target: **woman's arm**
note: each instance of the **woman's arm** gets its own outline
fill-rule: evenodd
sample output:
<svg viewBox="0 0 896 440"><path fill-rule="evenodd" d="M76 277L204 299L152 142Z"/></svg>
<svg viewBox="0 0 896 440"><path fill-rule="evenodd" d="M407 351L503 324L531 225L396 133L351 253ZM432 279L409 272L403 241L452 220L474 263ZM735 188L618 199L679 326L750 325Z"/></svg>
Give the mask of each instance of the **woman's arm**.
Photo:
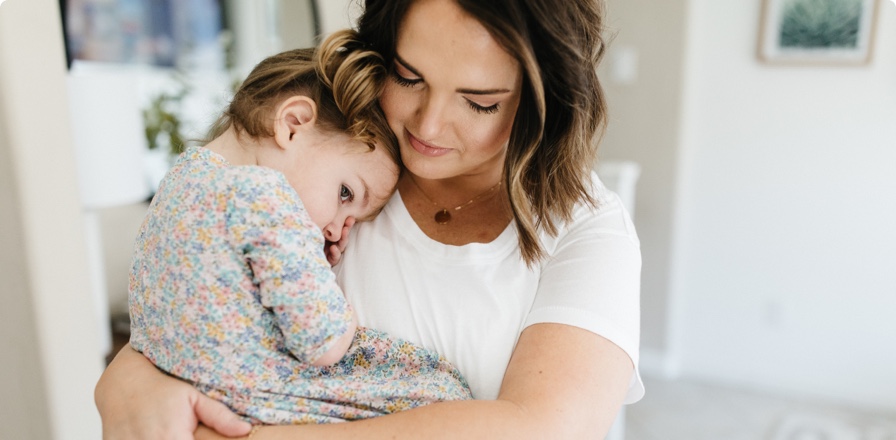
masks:
<svg viewBox="0 0 896 440"><path fill-rule="evenodd" d="M600 336L582 329L562 324L537 324L527 328L521 335L510 362L497 400L443 402L381 417L343 424L263 427L253 436L253 440L278 439L353 438L382 439L454 439L458 438L519 439L534 438L595 439L604 438L621 406L634 370L631 360L622 349ZM210 430L199 429L196 439L218 439Z"/></svg>
<svg viewBox="0 0 896 440"><path fill-rule="evenodd" d="M103 421L103 438L107 440L128 439L192 439L194 430L200 422L227 436L245 436L252 427L240 419L224 405L202 394L191 385L163 373L141 354L126 345L117 355L102 375L95 389L95 401Z"/></svg>

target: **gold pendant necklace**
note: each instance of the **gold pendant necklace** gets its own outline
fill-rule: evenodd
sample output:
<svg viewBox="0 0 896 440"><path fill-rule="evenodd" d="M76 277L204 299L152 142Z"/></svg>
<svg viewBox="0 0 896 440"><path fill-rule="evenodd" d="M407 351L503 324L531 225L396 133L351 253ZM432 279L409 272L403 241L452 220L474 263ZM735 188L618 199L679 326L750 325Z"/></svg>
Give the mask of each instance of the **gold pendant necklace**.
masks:
<svg viewBox="0 0 896 440"><path fill-rule="evenodd" d="M472 204L476 201L484 197L493 193L497 188L501 186L502 181L500 181L489 189L466 202L453 208L449 209L433 201L422 189L410 175L408 178L416 188L424 197L428 201L438 208L438 209L433 218L436 223L442 225L449 223L451 221L452 217L451 211L458 211Z"/></svg>

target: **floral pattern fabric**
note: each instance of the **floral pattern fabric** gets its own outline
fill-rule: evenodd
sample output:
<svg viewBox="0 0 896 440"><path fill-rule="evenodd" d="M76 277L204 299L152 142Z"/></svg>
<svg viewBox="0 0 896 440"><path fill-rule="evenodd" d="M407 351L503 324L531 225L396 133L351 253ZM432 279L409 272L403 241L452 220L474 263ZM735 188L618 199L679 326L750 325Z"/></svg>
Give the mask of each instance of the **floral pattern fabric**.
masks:
<svg viewBox="0 0 896 440"><path fill-rule="evenodd" d="M359 327L347 355L332 367L313 367L309 363L327 351L350 326L352 312L324 256L321 230L312 222L297 195L281 173L259 166L231 166L220 154L195 146L183 153L162 181L138 235L130 276L131 345L164 371L188 381L208 395L223 402L252 422L269 424L337 422L372 417L440 401L472 398L468 386L456 368L435 352L372 329Z"/></svg>

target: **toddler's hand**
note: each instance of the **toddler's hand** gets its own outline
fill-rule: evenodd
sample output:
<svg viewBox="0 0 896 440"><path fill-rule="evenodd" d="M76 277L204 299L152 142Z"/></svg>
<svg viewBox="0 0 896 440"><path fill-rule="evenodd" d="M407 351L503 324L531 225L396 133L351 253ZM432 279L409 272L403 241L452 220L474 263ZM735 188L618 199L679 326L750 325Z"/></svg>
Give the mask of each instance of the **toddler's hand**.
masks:
<svg viewBox="0 0 896 440"><path fill-rule="evenodd" d="M333 266L337 265L341 260L344 251L346 247L350 229L355 224L355 220L352 216L346 219L340 238L337 242L326 241L324 251L328 262Z"/></svg>

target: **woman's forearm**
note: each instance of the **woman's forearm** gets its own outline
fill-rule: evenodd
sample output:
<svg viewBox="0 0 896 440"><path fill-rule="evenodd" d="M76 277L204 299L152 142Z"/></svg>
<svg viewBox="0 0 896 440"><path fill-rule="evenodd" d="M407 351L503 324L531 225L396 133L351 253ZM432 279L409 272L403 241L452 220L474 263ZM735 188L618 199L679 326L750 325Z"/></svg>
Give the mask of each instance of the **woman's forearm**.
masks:
<svg viewBox="0 0 896 440"><path fill-rule="evenodd" d="M108 404L110 399L123 393L127 393L131 389L128 385L142 377L154 375L163 375L151 362L140 353L134 350L127 344L118 353L102 375L95 389L95 402L102 415Z"/></svg>
<svg viewBox="0 0 896 440"><path fill-rule="evenodd" d="M543 425L527 417L522 408L510 402L497 400L444 402L380 417L347 423L322 425L290 426L276 426L266 427L258 432L252 439L274 439L293 440L301 438L353 439L357 438L376 439L454 439L461 438L468 439L487 438L491 439L510 438L515 439L538 438L551 438L555 435L545 435L538 427Z"/></svg>
<svg viewBox="0 0 896 440"><path fill-rule="evenodd" d="M130 345L126 345L118 353L102 375L95 389L95 402L103 423L103 438L111 440L124 439L142 439L161 438L175 432L167 430L159 423L168 419L162 418L148 423L166 403L160 403L154 407L145 405L150 401L173 397L173 393L167 396L153 395L151 391L164 389L153 384L160 377L166 379L162 373L155 368L153 364L140 353L133 350ZM184 426L179 434L189 434L189 426Z"/></svg>
<svg viewBox="0 0 896 440"><path fill-rule="evenodd" d="M604 438L623 402L633 370L631 360L621 349L602 337L581 329L556 324L530 326L522 335L506 372L500 395L497 400L460 401L439 403L381 417L348 423L324 425L263 427L252 439L350 439L354 438L377 439L479 439Z"/></svg>
<svg viewBox="0 0 896 440"><path fill-rule="evenodd" d="M509 402L497 400L443 402L379 417L344 423L312 425L263 426L251 438L255 440L342 439L440 439L476 439L483 438L494 439L565 438L561 436L539 434L545 431L538 428L538 423L526 418L521 408ZM206 428L200 428L196 436L196 440L220 440L226 438ZM534 431L526 427L535 427Z"/></svg>

